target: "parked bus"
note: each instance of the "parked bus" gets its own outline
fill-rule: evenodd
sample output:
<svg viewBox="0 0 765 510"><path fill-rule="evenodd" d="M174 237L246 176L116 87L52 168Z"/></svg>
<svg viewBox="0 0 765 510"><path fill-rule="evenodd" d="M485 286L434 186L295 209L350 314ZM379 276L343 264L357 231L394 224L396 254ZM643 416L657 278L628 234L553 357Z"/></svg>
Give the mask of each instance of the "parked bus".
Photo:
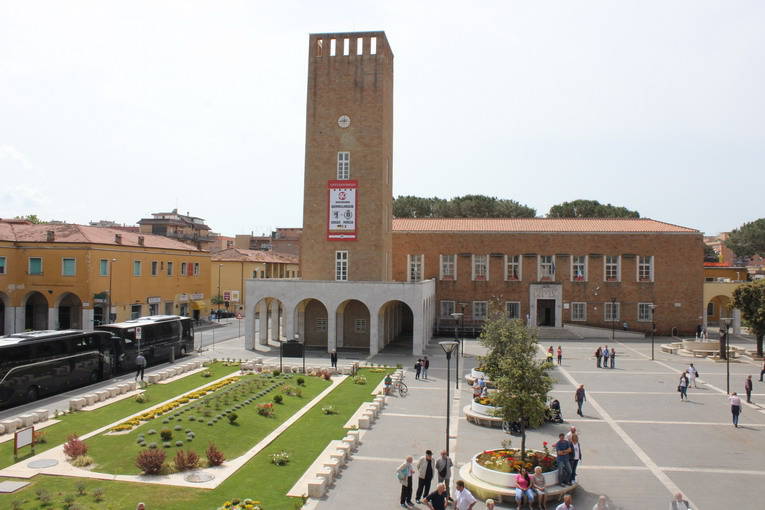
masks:
<svg viewBox="0 0 765 510"><path fill-rule="evenodd" d="M160 361L172 360L185 355L194 349L194 330L192 318L170 315L159 315L138 318L120 323L98 326L97 330L109 332L114 338L114 353L117 371L122 372L135 369L135 362L138 352L142 352L147 361L147 365L155 364Z"/></svg>
<svg viewBox="0 0 765 510"><path fill-rule="evenodd" d="M94 383L112 376L113 368L112 348L114 341L109 333L100 331L86 332L78 330L49 331L22 332L0 338L0 409L29 401L34 401L41 397L67 391L74 388Z"/></svg>

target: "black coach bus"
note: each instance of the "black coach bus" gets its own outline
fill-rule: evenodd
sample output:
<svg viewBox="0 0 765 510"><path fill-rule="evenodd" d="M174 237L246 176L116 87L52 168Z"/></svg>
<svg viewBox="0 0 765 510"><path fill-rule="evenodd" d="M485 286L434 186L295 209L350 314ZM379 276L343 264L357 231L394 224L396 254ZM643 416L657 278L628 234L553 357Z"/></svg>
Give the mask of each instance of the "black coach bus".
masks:
<svg viewBox="0 0 765 510"><path fill-rule="evenodd" d="M97 382L112 376L114 367L112 353L114 342L109 333L97 331L89 332L77 330L56 331L50 330L26 332L0 337L0 408L8 407Z"/></svg>
<svg viewBox="0 0 765 510"><path fill-rule="evenodd" d="M144 317L119 323L98 326L96 330L109 332L114 338L114 354L117 371L122 372L135 369L135 360L139 351L143 353L149 366L161 361L172 360L185 355L194 349L194 330L192 318L170 315L157 315Z"/></svg>

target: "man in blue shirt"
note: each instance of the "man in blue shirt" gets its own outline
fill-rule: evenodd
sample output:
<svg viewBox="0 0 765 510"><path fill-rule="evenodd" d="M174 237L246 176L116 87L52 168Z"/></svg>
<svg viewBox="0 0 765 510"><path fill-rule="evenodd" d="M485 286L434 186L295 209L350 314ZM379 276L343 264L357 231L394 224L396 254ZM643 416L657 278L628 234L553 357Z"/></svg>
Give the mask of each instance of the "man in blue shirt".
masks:
<svg viewBox="0 0 765 510"><path fill-rule="evenodd" d="M554 444L554 448L556 449L558 477L561 486L570 485L571 472L570 455L572 451L571 443L565 439L564 433L559 434L559 441Z"/></svg>

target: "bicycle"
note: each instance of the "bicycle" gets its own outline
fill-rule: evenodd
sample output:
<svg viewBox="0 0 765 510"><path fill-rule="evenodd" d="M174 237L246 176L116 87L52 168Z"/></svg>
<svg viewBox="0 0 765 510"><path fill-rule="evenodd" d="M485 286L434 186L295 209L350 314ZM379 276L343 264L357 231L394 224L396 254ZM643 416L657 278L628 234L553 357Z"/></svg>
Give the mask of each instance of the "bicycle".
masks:
<svg viewBox="0 0 765 510"><path fill-rule="evenodd" d="M399 381L394 382L393 386L393 390L398 392L400 397L406 397L408 393L408 388L404 382L399 380Z"/></svg>

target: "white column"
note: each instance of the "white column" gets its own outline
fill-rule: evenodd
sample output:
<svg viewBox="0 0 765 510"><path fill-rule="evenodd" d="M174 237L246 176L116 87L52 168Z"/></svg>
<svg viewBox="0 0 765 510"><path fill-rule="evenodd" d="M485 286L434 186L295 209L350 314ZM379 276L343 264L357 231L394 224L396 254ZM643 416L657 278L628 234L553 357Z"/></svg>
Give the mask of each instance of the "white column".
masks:
<svg viewBox="0 0 765 510"><path fill-rule="evenodd" d="M82 324L82 329L85 331L94 331L94 309L82 309L82 316L81 320Z"/></svg>
<svg viewBox="0 0 765 510"><path fill-rule="evenodd" d="M267 345L268 335L268 306L266 300L262 300L258 306L259 310L259 345Z"/></svg>
<svg viewBox="0 0 765 510"><path fill-rule="evenodd" d="M344 329L344 309L339 309L336 313L336 336L335 341L336 347L343 347Z"/></svg>
<svg viewBox="0 0 765 510"><path fill-rule="evenodd" d="M328 352L331 352L337 348L337 333L336 326L337 322L336 311L327 306L328 313L327 314L327 346Z"/></svg>
<svg viewBox="0 0 765 510"><path fill-rule="evenodd" d="M59 328L58 319L58 314L59 310L58 307L52 307L48 309L48 328L46 329L56 330Z"/></svg>
<svg viewBox="0 0 765 510"><path fill-rule="evenodd" d="M5 306L4 311L4 316L0 320L3 320L4 330L3 328L4 335L11 335L14 331L14 313L15 307Z"/></svg>
<svg viewBox="0 0 765 510"><path fill-rule="evenodd" d="M253 350L255 346L255 340L257 333L255 329L256 325L255 316L255 307L249 307L248 305L244 305L245 320L245 340L244 344L246 349Z"/></svg>
<svg viewBox="0 0 765 510"><path fill-rule="evenodd" d="M413 347L412 354L416 356L423 355L424 322L423 303L420 303L416 310L413 310Z"/></svg>
<svg viewBox="0 0 765 510"><path fill-rule="evenodd" d="M11 319L11 323L15 322L15 326L11 328L11 332L16 333L23 332L25 328L25 307L23 306L11 308L10 313L14 315Z"/></svg>
<svg viewBox="0 0 765 510"><path fill-rule="evenodd" d="M378 325L379 309L370 312L369 329L369 343L370 341L369 349L370 355L376 355L379 351L379 336Z"/></svg>
<svg viewBox="0 0 765 510"><path fill-rule="evenodd" d="M286 340L290 340L294 339L296 331L295 328L295 323L293 315L293 308L286 305L286 302L283 307L283 315L285 331L284 332ZM299 340L303 341L302 336Z"/></svg>
<svg viewBox="0 0 765 510"><path fill-rule="evenodd" d="M737 334L741 334L741 310L734 308L732 311L733 325L732 323L733 329L733 333L739 335Z"/></svg>
<svg viewBox="0 0 765 510"><path fill-rule="evenodd" d="M302 343L305 343L305 337L308 330L305 320L305 313L306 305L302 303L297 309L295 320L297 325L296 330L300 335Z"/></svg>

